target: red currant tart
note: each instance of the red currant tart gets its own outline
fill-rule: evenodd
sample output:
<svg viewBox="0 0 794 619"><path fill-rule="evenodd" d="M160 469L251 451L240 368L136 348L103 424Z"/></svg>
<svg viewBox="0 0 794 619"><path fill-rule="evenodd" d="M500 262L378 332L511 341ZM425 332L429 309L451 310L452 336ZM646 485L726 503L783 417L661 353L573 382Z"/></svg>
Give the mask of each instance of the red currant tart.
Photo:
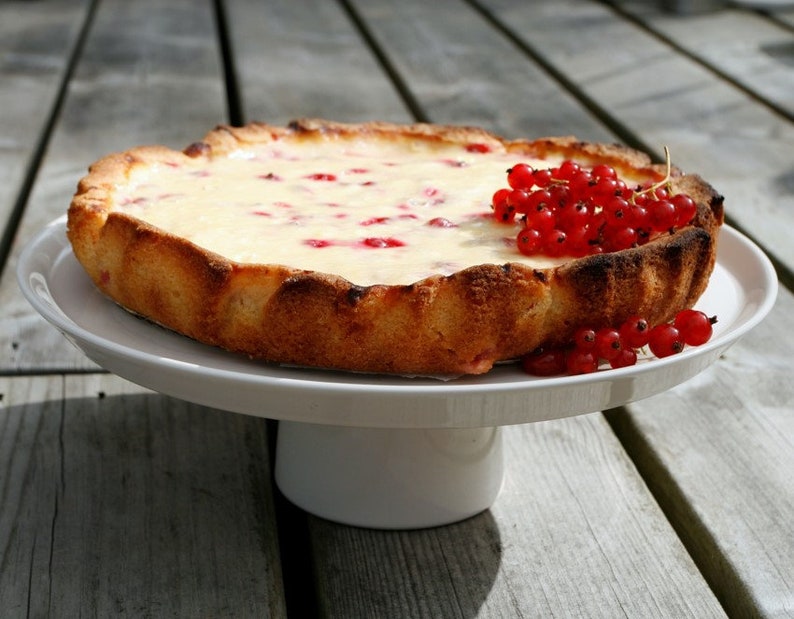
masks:
<svg viewBox="0 0 794 619"><path fill-rule="evenodd" d="M67 233L76 257L100 291L126 309L195 340L267 362L342 370L413 375L454 375L487 373L497 361L520 359L537 373L588 372L600 363L628 365L638 342L650 346L651 326L670 322L679 311L692 307L706 287L715 261L718 231L723 219L722 199L704 180L620 146L585 143L569 137L511 141L477 128L379 123L345 124L319 120L300 120L283 127L254 123L241 127L219 127L181 152L161 146L139 147L105 157L92 165L69 206ZM685 345L703 339L709 325L691 316L675 326ZM566 350L574 338L589 349ZM558 352L528 357L536 349Z"/></svg>

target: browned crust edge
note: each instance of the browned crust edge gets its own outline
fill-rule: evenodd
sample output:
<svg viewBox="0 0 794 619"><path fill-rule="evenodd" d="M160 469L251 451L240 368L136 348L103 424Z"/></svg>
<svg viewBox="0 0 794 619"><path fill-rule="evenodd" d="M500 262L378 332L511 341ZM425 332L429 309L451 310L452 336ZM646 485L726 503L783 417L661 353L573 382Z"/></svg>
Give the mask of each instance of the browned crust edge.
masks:
<svg viewBox="0 0 794 619"><path fill-rule="evenodd" d="M595 327L616 324L637 312L652 322L668 321L676 311L693 305L705 289L715 262L718 230L723 221L722 197L699 177L674 171L673 186L695 198L699 209L693 225L634 249L573 260L555 268L536 270L518 263L474 266L449 276L435 276L407 286L356 286L338 276L271 265L240 265L112 209L113 186L124 182L132 168L157 161L178 162L180 158L219 157L247 144L277 140L343 140L355 137L488 144L491 148L540 157L553 152L586 163L605 160L621 172L632 171L651 178L663 178L664 170L645 155L622 146L585 143L570 137L508 141L478 128L380 123L345 124L306 118L280 128L256 122L242 127L220 126L181 152L158 146L139 147L98 160L80 182L68 211L67 234L76 256L99 289L127 309L199 341L272 362L357 371L406 374L462 374L487 372L496 361L515 358L540 346L564 343L583 321Z"/></svg>

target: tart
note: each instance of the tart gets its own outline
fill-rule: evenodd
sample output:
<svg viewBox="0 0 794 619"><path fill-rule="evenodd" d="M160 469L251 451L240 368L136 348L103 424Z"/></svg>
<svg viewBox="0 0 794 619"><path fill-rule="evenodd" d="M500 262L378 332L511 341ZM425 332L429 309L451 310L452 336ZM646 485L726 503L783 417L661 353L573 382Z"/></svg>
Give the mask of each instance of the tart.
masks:
<svg viewBox="0 0 794 619"><path fill-rule="evenodd" d="M702 178L673 169L666 182L672 191L686 193L698 206L691 221L626 249L579 256L526 256L516 249L515 227L493 217L493 192L506 184L504 173L518 162L550 168L572 160L584 166L609 164L628 185L644 186L661 181L669 171L641 153L616 145L585 143L569 137L511 141L473 127L376 123L346 124L310 119L280 127L254 123L241 127L220 126L181 152L161 146L141 146L100 159L80 182L68 211L67 233L75 255L99 290L125 309L195 340L272 363L352 371L412 375L462 375L488 372L496 362L518 358L535 349L567 342L579 325L616 325L635 313L657 323L694 304L705 289L715 261L719 226L723 222L722 199Z"/></svg>

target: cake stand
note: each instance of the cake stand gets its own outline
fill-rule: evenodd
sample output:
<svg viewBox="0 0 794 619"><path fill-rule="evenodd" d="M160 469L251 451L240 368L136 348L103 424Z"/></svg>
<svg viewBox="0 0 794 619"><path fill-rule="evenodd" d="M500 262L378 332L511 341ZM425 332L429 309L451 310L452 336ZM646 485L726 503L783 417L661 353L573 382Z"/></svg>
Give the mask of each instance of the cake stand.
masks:
<svg viewBox="0 0 794 619"><path fill-rule="evenodd" d="M34 308L98 365L131 381L165 394L218 409L280 420L276 448L276 483L288 499L308 512L338 522L364 527L409 529L452 523L488 509L498 495L503 478L501 427L594 412L651 396L685 381L709 366L723 351L762 320L776 299L777 279L773 267L761 251L744 236L727 226L722 229L716 267L698 307L719 318L711 342L666 359L641 359L636 366L584 375L547 378L530 378L513 364L499 366L486 375L453 378L384 376L265 365L194 342L127 313L98 292L75 259L65 235L63 217L42 230L21 253L17 273L21 289Z"/></svg>

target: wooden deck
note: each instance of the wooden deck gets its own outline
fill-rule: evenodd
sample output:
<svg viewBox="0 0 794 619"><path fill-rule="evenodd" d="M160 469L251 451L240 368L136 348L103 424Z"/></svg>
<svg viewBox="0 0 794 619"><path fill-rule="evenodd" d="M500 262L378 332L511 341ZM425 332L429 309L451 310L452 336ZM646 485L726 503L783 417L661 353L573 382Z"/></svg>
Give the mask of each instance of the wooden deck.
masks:
<svg viewBox="0 0 794 619"><path fill-rule="evenodd" d="M685 16L665 12L652 2L463 0L300 0L0 0L0 617L618 617L794 617L794 389L791 361L794 342L794 8L757 10L732 4L716 12ZM305 514L285 501L272 482L274 422L201 407L148 391L100 370L41 318L22 297L14 276L20 249L38 230L63 213L87 165L105 153L148 142L182 148L218 124L261 120L278 124L303 115L350 121L378 119L479 125L511 137L574 134L583 139L622 142L660 156L667 144L679 166L703 174L725 195L729 223L751 237L774 259L782 287L771 315L703 374L661 395L616 410L504 429L508 477L494 508L459 524L418 531L378 531L342 526Z"/></svg>

